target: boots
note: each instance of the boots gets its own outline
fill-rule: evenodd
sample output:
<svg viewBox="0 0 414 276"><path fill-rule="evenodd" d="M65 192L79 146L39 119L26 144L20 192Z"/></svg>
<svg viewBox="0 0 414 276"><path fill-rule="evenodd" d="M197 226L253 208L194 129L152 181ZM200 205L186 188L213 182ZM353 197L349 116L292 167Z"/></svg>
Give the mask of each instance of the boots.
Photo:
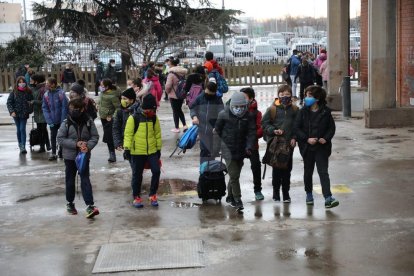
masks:
<svg viewBox="0 0 414 276"><path fill-rule="evenodd" d="M20 153L23 154L27 154L27 152L25 148L25 145L24 144L20 144L19 146L20 150Z"/></svg>
<svg viewBox="0 0 414 276"><path fill-rule="evenodd" d="M116 162L116 156L115 152L109 152L109 157L108 162L112 163L115 162Z"/></svg>

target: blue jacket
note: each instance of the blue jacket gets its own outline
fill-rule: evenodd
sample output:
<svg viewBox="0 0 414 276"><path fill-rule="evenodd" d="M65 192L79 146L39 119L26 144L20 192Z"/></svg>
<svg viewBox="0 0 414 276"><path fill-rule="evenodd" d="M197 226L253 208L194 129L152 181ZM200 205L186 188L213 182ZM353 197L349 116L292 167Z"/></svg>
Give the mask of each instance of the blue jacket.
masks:
<svg viewBox="0 0 414 276"><path fill-rule="evenodd" d="M56 124L60 124L66 119L68 111L68 101L66 97L65 93L59 86L55 91L47 90L43 97L42 108L47 125Z"/></svg>
<svg viewBox="0 0 414 276"><path fill-rule="evenodd" d="M290 75L292 75L296 76L296 75L298 71L299 66L301 63L300 59L296 55L292 55L290 59L291 60L290 63Z"/></svg>

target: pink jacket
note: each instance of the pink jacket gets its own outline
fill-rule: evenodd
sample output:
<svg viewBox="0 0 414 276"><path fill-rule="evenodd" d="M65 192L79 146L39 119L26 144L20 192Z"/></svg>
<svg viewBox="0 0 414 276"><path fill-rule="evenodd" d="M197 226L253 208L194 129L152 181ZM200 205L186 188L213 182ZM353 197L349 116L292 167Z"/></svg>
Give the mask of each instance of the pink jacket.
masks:
<svg viewBox="0 0 414 276"><path fill-rule="evenodd" d="M168 94L168 97L172 99L177 99L175 93L176 88L177 90L179 78L174 74L176 74L180 76L184 76L186 75L188 70L186 68L179 66L175 66L170 68L169 68L165 89Z"/></svg>
<svg viewBox="0 0 414 276"><path fill-rule="evenodd" d="M320 75L321 74L323 82L324 81L328 81L329 76L328 73L328 64L326 59L320 66L319 71Z"/></svg>

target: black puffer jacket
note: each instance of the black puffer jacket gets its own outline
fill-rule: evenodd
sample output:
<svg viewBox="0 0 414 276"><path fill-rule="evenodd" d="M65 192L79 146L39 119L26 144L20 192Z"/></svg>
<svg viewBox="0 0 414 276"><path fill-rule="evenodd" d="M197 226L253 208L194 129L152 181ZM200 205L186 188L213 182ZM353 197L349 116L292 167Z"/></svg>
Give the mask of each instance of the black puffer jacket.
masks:
<svg viewBox="0 0 414 276"><path fill-rule="evenodd" d="M300 151L302 156L305 156L308 150L322 150L326 151L329 156L331 153L332 144L331 141L334 136L336 129L335 123L330 110L326 105L322 105L319 109L314 115L312 119L311 111L309 107L305 107L300 110L296 117L294 125L294 134L296 135ZM311 145L307 143L308 138L323 138L328 142L325 144L319 144Z"/></svg>
<svg viewBox="0 0 414 276"><path fill-rule="evenodd" d="M7 107L10 114L10 116L13 112L16 113L16 118L28 119L33 110L29 102L33 101L33 96L31 90L27 88L23 91L17 91L19 90L15 89L16 90L10 93L7 102Z"/></svg>
<svg viewBox="0 0 414 276"><path fill-rule="evenodd" d="M129 116L134 114L139 106L139 102L135 102L134 104L127 108L118 109L115 115L113 123L113 132L112 130L114 144L116 149L117 148L123 145L124 137L124 133L127 120L128 120Z"/></svg>
<svg viewBox="0 0 414 276"><path fill-rule="evenodd" d="M224 108L223 102L221 97L217 97L207 98L204 90L196 99L192 106L190 110L190 115L192 119L195 115L199 120L199 135L207 135L212 133L213 128L214 128L219 114Z"/></svg>
<svg viewBox="0 0 414 276"><path fill-rule="evenodd" d="M256 137L256 123L247 111L243 117L239 118L231 113L229 106L226 106L224 110L220 112L215 127L215 131L221 139L221 149L222 155L225 159L238 160L243 160L246 156L246 150L250 150L254 149Z"/></svg>

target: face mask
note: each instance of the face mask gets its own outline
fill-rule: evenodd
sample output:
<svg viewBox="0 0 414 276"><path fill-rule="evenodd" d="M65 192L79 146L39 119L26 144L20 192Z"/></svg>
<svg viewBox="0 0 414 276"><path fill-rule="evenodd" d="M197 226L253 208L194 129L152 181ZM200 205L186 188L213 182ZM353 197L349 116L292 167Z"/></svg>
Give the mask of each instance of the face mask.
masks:
<svg viewBox="0 0 414 276"><path fill-rule="evenodd" d="M247 107L245 106L231 106L230 109L233 114L238 117L242 117L245 113L247 109Z"/></svg>
<svg viewBox="0 0 414 276"><path fill-rule="evenodd" d="M305 97L304 101L305 105L305 106L309 107L313 105L317 100L315 98L311 97Z"/></svg>
<svg viewBox="0 0 414 276"><path fill-rule="evenodd" d="M19 83L18 86L18 90L22 91L23 90L25 89L26 85L26 83Z"/></svg>
<svg viewBox="0 0 414 276"><path fill-rule="evenodd" d="M122 99L121 101L121 105L123 108L127 108L130 104L128 100L126 100Z"/></svg>
<svg viewBox="0 0 414 276"><path fill-rule="evenodd" d="M287 104L288 106L291 102L291 97L287 96L282 97L279 99L281 99L281 103L286 106Z"/></svg>
<svg viewBox="0 0 414 276"><path fill-rule="evenodd" d="M115 63L111 63L111 66L114 67L115 65Z"/></svg>
<svg viewBox="0 0 414 276"><path fill-rule="evenodd" d="M105 90L105 88L101 86L100 85L99 90L100 92L104 92Z"/></svg>
<svg viewBox="0 0 414 276"><path fill-rule="evenodd" d="M153 110L143 110L142 114L145 115L145 116L150 118L155 116L156 112Z"/></svg>
<svg viewBox="0 0 414 276"><path fill-rule="evenodd" d="M69 112L70 116L74 119L76 119L80 117L82 113L80 110L75 109L73 110L69 110Z"/></svg>

